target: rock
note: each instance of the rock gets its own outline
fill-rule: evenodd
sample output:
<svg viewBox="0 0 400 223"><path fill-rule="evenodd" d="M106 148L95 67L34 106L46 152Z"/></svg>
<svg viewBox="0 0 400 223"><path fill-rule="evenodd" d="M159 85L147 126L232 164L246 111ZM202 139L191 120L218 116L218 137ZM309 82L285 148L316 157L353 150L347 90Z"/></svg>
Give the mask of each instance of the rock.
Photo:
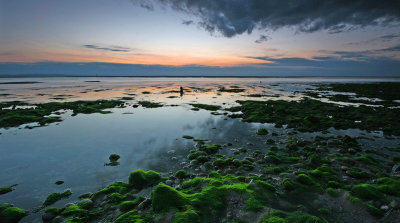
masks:
<svg viewBox="0 0 400 223"><path fill-rule="evenodd" d="M202 166L201 164L200 169L202 172L206 172L207 170L207 169L203 164Z"/></svg>
<svg viewBox="0 0 400 223"><path fill-rule="evenodd" d="M391 201L389 205L391 208L395 208L399 207L398 202L394 200L392 201Z"/></svg>
<svg viewBox="0 0 400 223"><path fill-rule="evenodd" d="M50 221L56 217L57 216L56 214L51 212L46 212L48 213L44 213L42 216L42 220L45 221Z"/></svg>
<svg viewBox="0 0 400 223"><path fill-rule="evenodd" d="M356 150L351 148L352 149L350 149L347 151L351 154L354 154L358 152Z"/></svg>
<svg viewBox="0 0 400 223"><path fill-rule="evenodd" d="M387 205L383 205L379 208L383 211L385 211L389 210L389 206Z"/></svg>
<svg viewBox="0 0 400 223"><path fill-rule="evenodd" d="M250 157L246 157L243 159L250 161L250 162L254 162L256 160L254 158Z"/></svg>
<svg viewBox="0 0 400 223"><path fill-rule="evenodd" d="M73 203L67 203L66 202L65 207L68 207L72 205L76 205Z"/></svg>
<svg viewBox="0 0 400 223"><path fill-rule="evenodd" d="M342 166L339 168L343 171L347 171L348 169L348 167L346 166Z"/></svg>
<svg viewBox="0 0 400 223"><path fill-rule="evenodd" d="M151 204L151 199L148 198L146 199L138 205L138 209L144 209L150 206Z"/></svg>
<svg viewBox="0 0 400 223"><path fill-rule="evenodd" d="M91 207L93 205L93 201L90 199L89 199L85 198L87 199L83 199L77 204L83 207Z"/></svg>
<svg viewBox="0 0 400 223"><path fill-rule="evenodd" d="M166 182L165 183L170 186L172 186L174 182L171 180L166 180Z"/></svg>
<svg viewBox="0 0 400 223"><path fill-rule="evenodd" d="M171 160L176 161L177 159L177 157L171 157Z"/></svg>
<svg viewBox="0 0 400 223"><path fill-rule="evenodd" d="M52 223L59 223L64 222L64 218L60 216L55 217L52 221Z"/></svg>

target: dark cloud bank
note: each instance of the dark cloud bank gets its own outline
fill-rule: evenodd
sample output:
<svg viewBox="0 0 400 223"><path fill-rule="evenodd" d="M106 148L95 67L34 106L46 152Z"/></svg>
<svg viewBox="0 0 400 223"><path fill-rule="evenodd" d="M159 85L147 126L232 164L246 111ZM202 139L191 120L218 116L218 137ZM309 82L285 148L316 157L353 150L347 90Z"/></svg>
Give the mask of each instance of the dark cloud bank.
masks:
<svg viewBox="0 0 400 223"><path fill-rule="evenodd" d="M218 32L227 37L231 37L245 32L250 33L257 28L268 30L275 30L284 27L293 27L300 32L313 32L321 30L327 30L331 33L336 33L363 27L377 25L383 26L392 24L400 20L400 0L383 0L379 1L375 0L132 0L145 8L154 10L153 4L161 4L174 10L193 15L201 20L197 23L211 33Z"/></svg>

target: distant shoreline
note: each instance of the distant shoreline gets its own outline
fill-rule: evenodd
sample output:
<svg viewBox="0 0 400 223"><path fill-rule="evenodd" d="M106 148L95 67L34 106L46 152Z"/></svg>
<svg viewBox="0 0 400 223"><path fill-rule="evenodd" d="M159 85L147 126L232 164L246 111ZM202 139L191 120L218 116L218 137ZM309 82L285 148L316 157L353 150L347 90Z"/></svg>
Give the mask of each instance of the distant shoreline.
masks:
<svg viewBox="0 0 400 223"><path fill-rule="evenodd" d="M382 79L389 78L400 79L400 76L362 76L358 75L352 76L209 76L205 75L201 76L164 76L160 75L156 76L111 76L103 75L99 76L87 75L53 75L55 76L49 75L0 75L0 78L267 78L265 79L272 78L361 78L365 79L380 78L384 78Z"/></svg>

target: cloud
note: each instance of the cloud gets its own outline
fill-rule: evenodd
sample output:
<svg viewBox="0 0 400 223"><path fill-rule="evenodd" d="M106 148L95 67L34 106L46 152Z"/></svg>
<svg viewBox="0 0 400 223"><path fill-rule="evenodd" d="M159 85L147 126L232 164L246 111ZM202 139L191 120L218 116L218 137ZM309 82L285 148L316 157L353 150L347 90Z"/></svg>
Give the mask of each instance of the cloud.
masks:
<svg viewBox="0 0 400 223"><path fill-rule="evenodd" d="M182 24L187 25L191 25L195 22L194 21L190 20L184 20L183 19Z"/></svg>
<svg viewBox="0 0 400 223"><path fill-rule="evenodd" d="M400 39L400 33L394 33L390 34L384 35L374 38L365 41L355 42L351 42L347 44L350 45L366 45L371 43L380 42L378 43L384 42L388 42L393 41L399 39Z"/></svg>
<svg viewBox="0 0 400 223"><path fill-rule="evenodd" d="M351 1L345 0L289 0L285 1L269 0L152 0L146 2L154 8L151 2L160 4L168 7L174 10L188 14L199 18L198 24L206 30L212 33L218 32L227 37L231 37L243 33L251 33L254 29L273 30L279 29L285 27L294 27L297 32L304 32L308 33L322 30L326 30L330 33L337 33L364 27L368 26L381 25L399 24L400 18L400 1L396 0L377 1L375 0L355 0Z"/></svg>
<svg viewBox="0 0 400 223"><path fill-rule="evenodd" d="M396 60L400 60L400 44L391 47L376 49L357 51L338 51L320 50L319 52L328 56L321 56L312 58L315 59L320 60L322 59L333 58L331 57L339 58L345 60L367 60L370 58L378 58L376 57L391 59Z"/></svg>
<svg viewBox="0 0 400 223"><path fill-rule="evenodd" d="M148 9L146 10L153 11L154 9L154 7L152 3L147 0L131 0L132 3L138 5L143 8Z"/></svg>
<svg viewBox="0 0 400 223"><path fill-rule="evenodd" d="M258 40L255 41L255 43L260 43L265 42L271 39L272 38L266 35L261 35Z"/></svg>
<svg viewBox="0 0 400 223"><path fill-rule="evenodd" d="M108 51L119 52L129 52L133 49L127 47L115 46L106 46L108 47L101 46L90 44L85 44L87 45L82 45L83 47L91 49L100 50Z"/></svg>

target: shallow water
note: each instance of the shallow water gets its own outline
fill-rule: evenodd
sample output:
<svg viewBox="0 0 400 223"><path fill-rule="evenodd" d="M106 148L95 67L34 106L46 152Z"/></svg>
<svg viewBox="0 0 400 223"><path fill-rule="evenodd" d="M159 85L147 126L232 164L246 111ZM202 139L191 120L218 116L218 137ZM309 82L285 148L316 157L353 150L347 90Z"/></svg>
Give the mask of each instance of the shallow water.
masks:
<svg viewBox="0 0 400 223"><path fill-rule="evenodd" d="M137 169L151 169L167 174L180 168L184 158L196 144L191 140L183 139L182 135L189 135L199 139L205 139L218 144L233 143L232 148L246 147L250 149L266 149L265 142L266 138L253 134L261 126L280 135L273 138L284 141L292 130L276 128L271 124L244 123L239 119L231 119L223 115L213 115L206 110L193 111L188 103L200 103L221 105L226 108L236 105L235 100L266 100L270 99L299 100L304 96L300 92L312 87L314 83L347 82L397 81L400 79L358 78L103 78L0 78L0 86L0 102L19 100L32 103L39 103L53 101L66 101L108 99L116 99L129 96L134 98L123 108L113 108L111 114L80 114L72 117L69 111L62 115L64 121L33 129L19 128L0 129L0 187L18 184L14 191L0 196L0 203L11 203L26 210L39 207L51 192L61 192L68 187L74 192L70 198L57 202L54 206L61 207L66 203L75 201L80 194L98 190L117 180L126 180L130 172ZM329 134L342 135L347 134L356 136L362 134L368 137L381 136L381 133L368 133L357 130L331 130ZM161 102L166 106L159 108L135 108L131 105L143 100ZM364 143L374 146L392 146L398 144L398 139L386 140L382 138L373 142L364 139ZM104 166L108 161L108 156L113 153L121 155L120 166ZM217 91L220 86L227 88L236 86L247 89L241 93L221 93ZM22 222L41 222L39 213L23 218ZM181 85L186 90L183 96L169 91L178 91ZM309 138L316 134L300 133L295 136ZM40 82L25 84L1 84L5 82ZM246 97L250 94L262 94L266 97ZM58 186L53 183L62 179L65 183ZM142 94L145 90L151 94ZM224 153L230 153L227 148Z"/></svg>

